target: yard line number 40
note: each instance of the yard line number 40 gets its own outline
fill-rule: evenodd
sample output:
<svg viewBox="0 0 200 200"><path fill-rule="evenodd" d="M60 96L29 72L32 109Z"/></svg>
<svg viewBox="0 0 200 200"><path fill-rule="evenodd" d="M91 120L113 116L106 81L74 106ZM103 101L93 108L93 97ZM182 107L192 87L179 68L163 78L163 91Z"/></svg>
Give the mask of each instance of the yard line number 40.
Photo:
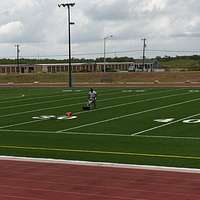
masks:
<svg viewBox="0 0 200 200"><path fill-rule="evenodd" d="M185 119L187 120L183 120L182 123L191 124L196 124L200 123L200 119ZM170 118L166 119L159 119L153 120L156 122L165 123L169 123L175 121L175 118Z"/></svg>

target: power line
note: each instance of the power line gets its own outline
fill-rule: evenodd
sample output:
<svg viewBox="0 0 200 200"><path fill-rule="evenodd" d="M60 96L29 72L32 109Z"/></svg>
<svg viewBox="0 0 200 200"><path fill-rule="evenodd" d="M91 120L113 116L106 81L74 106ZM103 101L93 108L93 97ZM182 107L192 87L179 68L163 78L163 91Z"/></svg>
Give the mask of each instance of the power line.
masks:
<svg viewBox="0 0 200 200"><path fill-rule="evenodd" d="M144 51L149 52L153 52L170 53L200 53L200 50L174 50L156 49L147 49ZM66 54L46 54L48 55L43 55L37 56L39 55L33 55L21 56L21 58L37 58L38 60L38 56L40 58L44 58L61 57L66 57ZM134 50L130 50L108 51L107 54L116 54L116 53L120 54L131 53L141 52L144 50L138 49L132 49ZM73 53L73 56L101 56L102 54L102 57L104 53L100 52L90 52L86 53ZM16 58L13 56L6 56L6 58Z"/></svg>

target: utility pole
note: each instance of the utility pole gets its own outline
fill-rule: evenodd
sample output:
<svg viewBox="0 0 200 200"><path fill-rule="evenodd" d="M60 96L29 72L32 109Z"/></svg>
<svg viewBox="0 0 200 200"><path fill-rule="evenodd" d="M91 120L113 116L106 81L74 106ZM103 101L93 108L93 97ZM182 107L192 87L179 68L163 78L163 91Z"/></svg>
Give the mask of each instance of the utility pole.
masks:
<svg viewBox="0 0 200 200"><path fill-rule="evenodd" d="M145 55L146 45L147 47L146 42L146 38L144 38L142 39L143 43L143 72L145 69Z"/></svg>
<svg viewBox="0 0 200 200"><path fill-rule="evenodd" d="M71 23L71 19L70 8L74 6L76 4L74 3L66 3L64 4L58 4L58 7L67 7L68 9L68 32L69 48L69 65L68 69L69 77L69 86L71 89L72 85L72 72L71 57L71 25L73 25L76 23L72 22Z"/></svg>
<svg viewBox="0 0 200 200"><path fill-rule="evenodd" d="M110 36L104 37L104 72L106 72L106 40L113 37L113 35L108 35Z"/></svg>
<svg viewBox="0 0 200 200"><path fill-rule="evenodd" d="M14 46L16 47L16 53L17 65L17 69L16 70L18 74L20 72L20 68L19 64L20 66L19 59L20 49L20 45L18 44Z"/></svg>

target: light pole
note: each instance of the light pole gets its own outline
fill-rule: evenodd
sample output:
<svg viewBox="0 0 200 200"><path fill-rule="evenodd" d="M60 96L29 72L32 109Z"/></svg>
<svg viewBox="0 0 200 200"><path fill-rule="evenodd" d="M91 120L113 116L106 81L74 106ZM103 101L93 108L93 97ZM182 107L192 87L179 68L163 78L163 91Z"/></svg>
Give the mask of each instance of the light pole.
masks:
<svg viewBox="0 0 200 200"><path fill-rule="evenodd" d="M145 50L147 45L146 44L146 38L140 40L144 41L143 42L143 72L145 68Z"/></svg>
<svg viewBox="0 0 200 200"><path fill-rule="evenodd" d="M72 73L71 58L71 25L74 25L74 22L71 22L70 16L71 18L70 12L70 8L74 6L76 4L74 3L64 3L62 4L58 4L58 7L67 7L68 9L68 34L69 40L68 38L69 42L69 66L68 70L69 76L69 86L71 89L72 85Z"/></svg>
<svg viewBox="0 0 200 200"><path fill-rule="evenodd" d="M108 35L110 36L104 37L104 72L106 72L106 40L113 37L113 35Z"/></svg>
<svg viewBox="0 0 200 200"><path fill-rule="evenodd" d="M16 47L16 52L17 64L17 71L16 69L17 73L20 73L20 68L19 64L20 66L19 59L20 49L20 45L18 44L14 46Z"/></svg>

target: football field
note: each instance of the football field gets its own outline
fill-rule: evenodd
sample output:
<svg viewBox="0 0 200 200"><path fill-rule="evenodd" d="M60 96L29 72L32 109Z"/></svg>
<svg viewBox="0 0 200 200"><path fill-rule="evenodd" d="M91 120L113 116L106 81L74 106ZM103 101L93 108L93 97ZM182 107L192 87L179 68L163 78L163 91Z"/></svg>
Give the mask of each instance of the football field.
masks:
<svg viewBox="0 0 200 200"><path fill-rule="evenodd" d="M97 89L97 108L89 111L83 111L82 106L87 100L88 89L43 88L1 88L0 93L0 155L51 158L73 160L94 161L148 165L169 166L195 168L200 168L200 90L196 89L182 88L175 89L171 88L162 89L162 88L157 89L103 88ZM78 118L72 120L68 120L64 113L71 112Z"/></svg>

